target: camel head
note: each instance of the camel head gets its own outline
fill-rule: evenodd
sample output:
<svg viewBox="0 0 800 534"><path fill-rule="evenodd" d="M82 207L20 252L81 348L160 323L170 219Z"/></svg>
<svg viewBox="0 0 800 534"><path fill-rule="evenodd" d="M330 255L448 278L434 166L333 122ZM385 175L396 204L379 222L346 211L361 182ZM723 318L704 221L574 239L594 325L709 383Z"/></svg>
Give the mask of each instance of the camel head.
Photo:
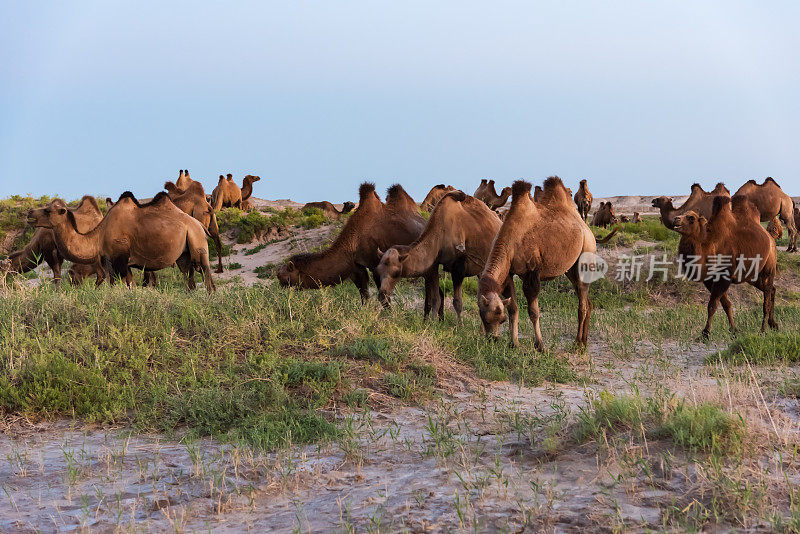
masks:
<svg viewBox="0 0 800 534"><path fill-rule="evenodd" d="M659 209L665 208L674 209L672 204L673 200L671 197L663 196L653 198L652 202L652 206Z"/></svg>
<svg viewBox="0 0 800 534"><path fill-rule="evenodd" d="M486 335L496 340L499 338L499 329L501 324L507 320L506 308L511 302L511 298L502 299L498 291L491 290L482 291L479 285L478 306L479 312Z"/></svg>
<svg viewBox="0 0 800 534"><path fill-rule="evenodd" d="M281 286L286 287L300 287L300 272L297 268L292 260L289 260L278 268L276 272L276 276Z"/></svg>
<svg viewBox="0 0 800 534"><path fill-rule="evenodd" d="M229 182L233 181L233 177L231 173L228 173L226 177L227 181L229 181Z"/></svg>
<svg viewBox="0 0 800 534"><path fill-rule="evenodd" d="M502 190L500 194L500 197L508 198L512 193L512 188L509 186L505 186Z"/></svg>
<svg viewBox="0 0 800 534"><path fill-rule="evenodd" d="M252 183L256 182L260 180L260 176L250 175L246 175L244 178L244 183L248 182Z"/></svg>
<svg viewBox="0 0 800 534"><path fill-rule="evenodd" d="M219 182L217 182L221 184L225 179L225 178L222 174L220 175L219 176Z"/></svg>
<svg viewBox="0 0 800 534"><path fill-rule="evenodd" d="M180 191L174 183L170 181L166 181L164 185L164 189L168 192L169 195L176 195L180 194ZM108 201L110 199L107 199L107 203Z"/></svg>
<svg viewBox="0 0 800 534"><path fill-rule="evenodd" d="M343 214L351 212L355 207L355 203L354 203L350 201L346 201L343 205L343 207L341 213Z"/></svg>
<svg viewBox="0 0 800 534"><path fill-rule="evenodd" d="M682 235L689 237L701 238L702 237L707 225L707 221L704 217L699 215L694 211L689 211L676 217L674 221L674 230L675 230Z"/></svg>
<svg viewBox="0 0 800 534"><path fill-rule="evenodd" d="M106 197L105 201L108 209L110 209L114 206L115 202L109 197Z"/></svg>
<svg viewBox="0 0 800 534"><path fill-rule="evenodd" d="M36 227L48 228L51 229L66 223L71 216L74 225L74 215L67 209L67 205L60 199L56 199L44 207L30 210L27 217L28 223Z"/></svg>
<svg viewBox="0 0 800 534"><path fill-rule="evenodd" d="M397 283L402 276L403 271L402 264L408 255L407 251L402 252L396 247L391 247L385 252L381 251L378 247L377 252L381 259L375 271L379 278L380 284L378 295L378 300L385 306L390 303L390 298Z"/></svg>

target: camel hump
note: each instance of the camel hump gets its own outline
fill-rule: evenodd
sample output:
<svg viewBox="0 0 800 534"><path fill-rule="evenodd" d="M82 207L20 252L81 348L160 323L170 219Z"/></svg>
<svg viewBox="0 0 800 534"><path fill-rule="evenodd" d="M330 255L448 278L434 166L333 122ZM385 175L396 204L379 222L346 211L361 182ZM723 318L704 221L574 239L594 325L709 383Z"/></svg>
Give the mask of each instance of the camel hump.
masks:
<svg viewBox="0 0 800 534"><path fill-rule="evenodd" d="M359 188L359 198L363 201L366 196L370 193L375 192L375 184L371 182L363 182Z"/></svg>
<svg viewBox="0 0 800 534"><path fill-rule="evenodd" d="M769 182L770 182L779 187L780 187L778 183L771 177L767 177L764 181L764 185L765 185Z"/></svg>
<svg viewBox="0 0 800 534"><path fill-rule="evenodd" d="M78 205L77 209L81 209L85 203L90 204L97 212L101 211L99 206L94 196L90 195L84 195Z"/></svg>
<svg viewBox="0 0 800 534"><path fill-rule="evenodd" d="M529 193L532 187L531 183L524 180L516 180L512 185L512 198L516 199L521 196Z"/></svg>
<svg viewBox="0 0 800 534"><path fill-rule="evenodd" d="M411 198L400 184L394 184L387 189L386 203L389 204L395 203L401 201L409 201L414 202Z"/></svg>
<svg viewBox="0 0 800 534"><path fill-rule="evenodd" d="M205 200L205 192L201 183L196 181L189 185L185 192L191 192L195 194L200 195Z"/></svg>
<svg viewBox="0 0 800 534"><path fill-rule="evenodd" d="M698 183L693 183L691 186L691 191L695 191L697 190L701 192L705 192L701 185Z"/></svg>
<svg viewBox="0 0 800 534"><path fill-rule="evenodd" d="M725 193L729 195L730 193L726 186L725 186L724 182L718 182L715 187L714 191L712 192L719 193Z"/></svg>
<svg viewBox="0 0 800 534"><path fill-rule="evenodd" d="M559 186L563 186L562 180L557 176L552 176L547 178L544 182L543 187L544 190L551 190Z"/></svg>
<svg viewBox="0 0 800 534"><path fill-rule="evenodd" d="M438 184L434 186L434 189L445 189L448 187L444 184Z"/></svg>
<svg viewBox="0 0 800 534"><path fill-rule="evenodd" d="M715 196L713 202L712 217L716 216L719 212L731 203L731 199L727 197L721 196ZM738 198L743 198L742 196Z"/></svg>
<svg viewBox="0 0 800 534"><path fill-rule="evenodd" d="M450 198L454 200L459 202L463 202L467 199L467 195L463 192L459 190L455 190L457 191L452 191L446 194L444 198Z"/></svg>

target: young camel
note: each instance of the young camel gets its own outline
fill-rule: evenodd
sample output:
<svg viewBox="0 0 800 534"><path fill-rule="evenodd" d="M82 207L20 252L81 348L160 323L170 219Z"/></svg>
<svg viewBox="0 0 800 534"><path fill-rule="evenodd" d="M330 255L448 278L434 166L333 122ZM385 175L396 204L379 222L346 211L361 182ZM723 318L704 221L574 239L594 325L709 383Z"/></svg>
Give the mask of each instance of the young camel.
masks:
<svg viewBox="0 0 800 534"><path fill-rule="evenodd" d="M456 190L452 185L438 184L433 187L428 193L419 208L424 211L431 212L442 198L448 193Z"/></svg>
<svg viewBox="0 0 800 534"><path fill-rule="evenodd" d="M241 191L242 200L241 203L241 209L244 211L250 211L253 207L249 200L252 195L253 189L253 183L260 180L260 176L249 175L244 176L243 185Z"/></svg>
<svg viewBox="0 0 800 534"><path fill-rule="evenodd" d="M735 333L732 305L727 293L731 284L748 283L763 292L763 315L761 331L766 329L767 324L774 329L779 328L774 319L775 281L777 269L777 251L775 242L761 225L759 212L755 205L744 197L718 197L714 202L710 222L693 210L675 218L675 230L681 234L679 245L679 257L682 261L685 276L699 278L710 292L707 321L702 333L703 338L709 338L712 319L720 302L727 316L731 330ZM690 267L692 258L696 267Z"/></svg>
<svg viewBox="0 0 800 534"><path fill-rule="evenodd" d="M592 225L605 228L609 225L617 222L618 220L614 213L612 204L609 200L608 202L601 202L600 206L593 216Z"/></svg>
<svg viewBox="0 0 800 534"><path fill-rule="evenodd" d="M463 309L462 284L465 277L479 275L483 269L495 236L502 224L498 217L482 202L459 191L446 193L436 206L421 236L411 246L395 246L384 252L377 250L382 257L376 269L381 282L378 300L388 303L397 281L402 278L430 277L435 283L430 287L426 287L426 300L430 301L434 314L443 309L438 284L439 265L452 274L454 292L453 305L460 323Z"/></svg>
<svg viewBox="0 0 800 534"><path fill-rule="evenodd" d="M797 252L798 231L794 219L794 205L792 200L781 188L773 178L769 177L762 184L758 184L753 180L749 180L735 193L733 197L746 197L755 205L759 213L761 222L765 222L777 217L786 225L789 235L789 244L786 252Z"/></svg>
<svg viewBox="0 0 800 534"><path fill-rule="evenodd" d="M215 211L207 201L203 187L200 182L194 181L184 190L180 190L177 186L178 185L168 181L164 185L172 202L185 213L198 220L214 241L216 247L218 259L217 273L223 273L222 254L222 246L220 232Z"/></svg>
<svg viewBox="0 0 800 534"><path fill-rule="evenodd" d="M23 273L33 270L43 261L47 263L53 273L55 283L61 283L61 270L64 259L63 255L59 252L52 230L37 227L31 239L23 249L11 253L8 259L0 265L0 271ZM73 215L79 230L85 232L91 230L103 219L103 215L94 197L86 194L76 208L68 208L65 202L57 198L49 204L53 206L68 209ZM104 278L104 272L99 263L91 266L90 274L98 274L97 283L100 284Z"/></svg>
<svg viewBox="0 0 800 534"><path fill-rule="evenodd" d="M575 289L578 299L578 324L576 343L586 346L592 306L588 293L589 284L579 278L579 258L583 252L596 252L596 238L573 206L573 201L559 177L550 177L545 181L540 203L535 203L530 194L532 184L520 180L513 183L512 204L495 240L478 284L478 307L484 331L493 338L498 339L500 324L509 318L509 330L513 346L518 346L518 311L513 280L515 274L522 279L523 291L527 300L529 316L534 326L536 349L542 351L544 347L539 321L538 297L542 281L550 280L565 273Z"/></svg>
<svg viewBox="0 0 800 534"><path fill-rule="evenodd" d="M29 221L38 227L52 229L59 250L66 258L76 263L94 263L105 257L109 260L115 275L125 278L126 283L130 287L133 281L129 265L138 266L155 271L177 264L185 276L188 288L195 289L194 274L195 266L202 268L206 289L210 292L214 291L205 230L199 222L176 207L165 192L158 193L148 204L140 204L130 192L124 192L113 207L95 228L85 233L78 231L74 215L62 207L49 205L29 212Z"/></svg>
<svg viewBox="0 0 800 534"><path fill-rule="evenodd" d="M664 196L658 197L652 200L652 206L659 209L662 222L668 229L674 229L674 219L678 216L683 214L691 210L703 216L707 219L711 216L714 198L718 196L730 197L730 193L723 183L719 182L711 192L706 192L698 183L692 184L689 198L678 208L673 207L672 198Z"/></svg>
<svg viewBox="0 0 800 534"><path fill-rule="evenodd" d="M227 174L227 178L222 175L219 176L219 181L217 186L213 191L211 204L216 211L220 211L222 208L229 207L242 208L242 192L238 185L234 182L231 174Z"/></svg>
<svg viewBox="0 0 800 534"><path fill-rule="evenodd" d="M294 255L276 271L277 277L282 286L290 286L306 289L313 289L337 284L350 279L358 288L363 302L367 302L369 278L368 270L372 271L376 286L380 289L380 282L375 270L380 260L376 250L399 244L410 244L419 237L425 226L425 220L420 216L417 206L398 183L387 190L387 200L385 204L379 198L372 183L363 183L359 189L359 206L348 219L341 231L330 247L320 252Z"/></svg>
<svg viewBox="0 0 800 534"><path fill-rule="evenodd" d="M589 192L586 179L581 179L578 191L574 194L574 201L578 210L585 222L588 221L588 215L592 205L593 197L591 193Z"/></svg>

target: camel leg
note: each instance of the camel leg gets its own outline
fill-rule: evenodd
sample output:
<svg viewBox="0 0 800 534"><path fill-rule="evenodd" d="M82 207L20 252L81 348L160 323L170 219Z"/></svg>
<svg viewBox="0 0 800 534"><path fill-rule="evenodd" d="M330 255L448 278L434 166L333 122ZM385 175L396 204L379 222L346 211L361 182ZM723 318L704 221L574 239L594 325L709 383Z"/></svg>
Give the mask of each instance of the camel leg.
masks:
<svg viewBox="0 0 800 534"><path fill-rule="evenodd" d="M578 266L577 263L565 273L572 284L576 292L576 296L578 300L578 328L576 338L576 343L585 347L588 343L588 334L590 321L593 305L589 297L589 285L581 281L578 274Z"/></svg>
<svg viewBox="0 0 800 534"><path fill-rule="evenodd" d="M721 281L711 285L710 289L711 293L708 304L707 313L708 313L707 322L703 330L702 335L704 339L709 339L711 326L713 317L720 302L722 296L727 290L730 284Z"/></svg>
<svg viewBox="0 0 800 534"><path fill-rule="evenodd" d="M62 265L63 261L56 249L44 252L44 260L49 266L53 273L54 283L58 285L61 281L62 275Z"/></svg>
<svg viewBox="0 0 800 534"><path fill-rule="evenodd" d="M94 269L96 277L95 287L99 287L104 281L106 275L102 260L100 260L94 265Z"/></svg>
<svg viewBox="0 0 800 534"><path fill-rule="evenodd" d="M732 304L726 292L721 295L720 302L727 316L731 331L735 335L737 331L735 326L732 307Z"/></svg>
<svg viewBox="0 0 800 534"><path fill-rule="evenodd" d="M369 276L366 269L360 265L356 265L351 278L359 291L363 305L368 301L369 295L368 282L369 284Z"/></svg>
<svg viewBox="0 0 800 534"><path fill-rule="evenodd" d="M781 213L779 215L784 224L787 228L789 239L789 243L787 248L787 252L797 252L798 230L795 224L793 212L787 214Z"/></svg>
<svg viewBox="0 0 800 534"><path fill-rule="evenodd" d="M183 253L177 260L176 263L180 271L184 274L188 289L191 291L196 289L196 283L194 277L195 271L193 263L187 253Z"/></svg>
<svg viewBox="0 0 800 534"><path fill-rule="evenodd" d="M523 279L522 289L527 301L528 313L534 329L534 346L539 352L544 352L544 345L540 327L540 310L538 302L538 298L541 288L541 283L538 271L530 271Z"/></svg>
<svg viewBox="0 0 800 534"><path fill-rule="evenodd" d="M776 290L774 286L775 285L771 285L770 299L769 314L768 323L771 329L778 330L778 325L774 318L774 311Z"/></svg>
<svg viewBox="0 0 800 534"><path fill-rule="evenodd" d="M216 271L218 273L223 273L223 267L222 258L223 254L222 252L223 248L222 247L221 238L218 231L213 237L217 251L218 261L218 265Z"/></svg>
<svg viewBox="0 0 800 534"><path fill-rule="evenodd" d="M124 281L129 288L132 287L132 276L128 264L128 258L124 256L123 257L119 257L111 259L113 272L112 277L117 278Z"/></svg>
<svg viewBox="0 0 800 534"><path fill-rule="evenodd" d="M519 347L519 312L513 280L513 275L509 275L503 290L503 297L511 299L506 311L508 316L509 324L509 331L511 339L511 345L514 347Z"/></svg>
<svg viewBox="0 0 800 534"><path fill-rule="evenodd" d="M385 295L380 292L381 287L381 283L380 276L376 269L371 269L372 278L377 290L376 294L379 302L384 309L389 309L391 304L391 300L389 296Z"/></svg>
<svg viewBox="0 0 800 534"><path fill-rule="evenodd" d="M439 283L439 265L436 264L424 274L425 291L424 318L428 318L431 314L434 316L439 315L440 320L443 316L442 310L443 306L443 293L440 288Z"/></svg>
<svg viewBox="0 0 800 534"><path fill-rule="evenodd" d="M451 274L453 281L453 286L454 290L453 295L453 306L457 316L457 320L459 324L462 322L463 298L463 289L462 287L466 269L465 260L461 259L455 263L452 269Z"/></svg>
<svg viewBox="0 0 800 534"><path fill-rule="evenodd" d="M204 255L201 262L200 266L202 270L203 280L208 294L209 293L215 293L215 285L213 281L212 275L212 271L210 261L208 255Z"/></svg>

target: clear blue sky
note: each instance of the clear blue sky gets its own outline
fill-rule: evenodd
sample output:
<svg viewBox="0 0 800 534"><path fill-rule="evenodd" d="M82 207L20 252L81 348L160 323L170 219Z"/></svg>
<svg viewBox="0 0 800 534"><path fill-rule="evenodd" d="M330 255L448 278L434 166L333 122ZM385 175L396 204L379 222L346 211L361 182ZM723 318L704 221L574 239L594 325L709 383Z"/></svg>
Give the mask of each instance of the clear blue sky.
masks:
<svg viewBox="0 0 800 534"><path fill-rule="evenodd" d="M537 181L557 173L571 186L586 176L595 195L680 193L695 181L710 185L722 178L732 189L748 178L773 175L790 194L800 194L800 5L795 1L472 2L459 1L111 2L2 2L3 29L0 39L0 197L15 193L56 194L71 198L87 193L117 195L127 189L148 197L185 167L211 189L220 173L261 175L255 194L260 197L342 201L355 198L358 183L369 178L382 189L398 180L420 201L431 185L445 181L471 192L482 177L492 177L501 185L521 177Z"/></svg>

